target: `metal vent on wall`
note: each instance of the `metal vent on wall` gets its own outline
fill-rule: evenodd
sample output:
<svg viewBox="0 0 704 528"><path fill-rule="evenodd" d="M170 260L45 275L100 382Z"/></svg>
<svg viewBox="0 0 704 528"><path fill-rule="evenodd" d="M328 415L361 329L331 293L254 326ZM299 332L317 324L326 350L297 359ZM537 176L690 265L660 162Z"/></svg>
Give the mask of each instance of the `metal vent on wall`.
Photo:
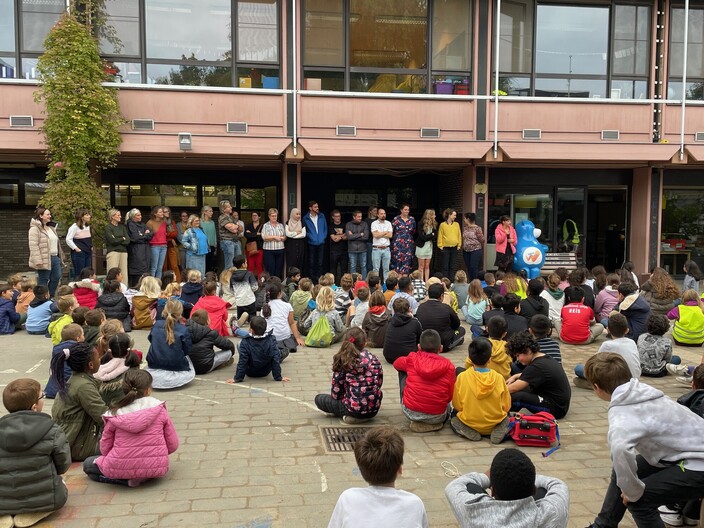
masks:
<svg viewBox="0 0 704 528"><path fill-rule="evenodd" d="M134 119L131 121L132 129L134 130L153 131L155 128L154 120L150 119Z"/></svg>
<svg viewBox="0 0 704 528"><path fill-rule="evenodd" d="M522 134L522 139L541 139L541 135L542 133L541 129L523 129Z"/></svg>
<svg viewBox="0 0 704 528"><path fill-rule="evenodd" d="M439 138L440 136L440 129L438 128L421 128L420 131L420 137L423 138Z"/></svg>
<svg viewBox="0 0 704 528"><path fill-rule="evenodd" d="M10 127L34 127L33 116L10 116Z"/></svg>
<svg viewBox="0 0 704 528"><path fill-rule="evenodd" d="M704 142L704 132L696 132L695 135L695 141L700 142Z"/></svg>
<svg viewBox="0 0 704 528"><path fill-rule="evenodd" d="M619 140L620 138L620 131L618 130L602 130L601 133L601 140Z"/></svg>
<svg viewBox="0 0 704 528"><path fill-rule="evenodd" d="M239 133L246 134L248 131L248 122L227 122L227 129L226 127L228 133Z"/></svg>
<svg viewBox="0 0 704 528"><path fill-rule="evenodd" d="M348 125L337 125L336 128L336 136L349 136L353 137L356 136L356 126Z"/></svg>

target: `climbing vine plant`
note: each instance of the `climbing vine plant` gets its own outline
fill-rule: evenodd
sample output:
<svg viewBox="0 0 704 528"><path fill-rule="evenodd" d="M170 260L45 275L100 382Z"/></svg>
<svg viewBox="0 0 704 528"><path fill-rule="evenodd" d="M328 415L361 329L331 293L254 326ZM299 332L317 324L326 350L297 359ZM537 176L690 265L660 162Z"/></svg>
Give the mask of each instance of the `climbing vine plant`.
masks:
<svg viewBox="0 0 704 528"><path fill-rule="evenodd" d="M72 224L77 208L88 208L93 215L94 235L101 236L110 202L96 182L101 169L115 166L121 142L119 127L126 122L120 112L116 90L102 85L108 78L104 61L100 57L96 34L106 35L105 31L96 31L94 24L101 16L102 2L84 2L72 2L70 11L64 14L50 32L45 41L45 52L39 59L37 68L41 85L35 94L35 101L44 104L45 119L42 128L48 158L47 189L39 204L50 209L53 216L65 227Z"/></svg>

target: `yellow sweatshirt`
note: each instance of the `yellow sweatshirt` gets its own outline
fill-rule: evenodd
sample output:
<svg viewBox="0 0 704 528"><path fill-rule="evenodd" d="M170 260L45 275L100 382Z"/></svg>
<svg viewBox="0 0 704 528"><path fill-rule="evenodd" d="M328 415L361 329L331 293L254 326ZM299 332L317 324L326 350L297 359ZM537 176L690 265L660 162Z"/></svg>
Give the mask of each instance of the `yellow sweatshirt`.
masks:
<svg viewBox="0 0 704 528"><path fill-rule="evenodd" d="M499 373L504 379L508 379L510 376L511 358L506 352L506 341L502 339L498 339L488 338L492 345L492 352L491 357L487 365L487 367ZM465 363L465 368L469 369L473 367L473 363L468 356Z"/></svg>
<svg viewBox="0 0 704 528"><path fill-rule="evenodd" d="M453 222L451 225L446 222L442 222L439 226L438 232L437 245L439 249L457 247L455 248L460 249L462 245L462 235L460 226L458 222Z"/></svg>
<svg viewBox="0 0 704 528"><path fill-rule="evenodd" d="M50 323L48 327L48 331L51 336L52 344L57 345L62 342L61 335L62 329L69 324L73 323L72 315L67 314L63 314L60 318Z"/></svg>
<svg viewBox="0 0 704 528"><path fill-rule="evenodd" d="M466 425L483 435L487 435L506 417L511 405L511 398L505 380L496 372L487 368L477 368L473 367L460 374L456 379L452 403L457 412L458 418Z"/></svg>

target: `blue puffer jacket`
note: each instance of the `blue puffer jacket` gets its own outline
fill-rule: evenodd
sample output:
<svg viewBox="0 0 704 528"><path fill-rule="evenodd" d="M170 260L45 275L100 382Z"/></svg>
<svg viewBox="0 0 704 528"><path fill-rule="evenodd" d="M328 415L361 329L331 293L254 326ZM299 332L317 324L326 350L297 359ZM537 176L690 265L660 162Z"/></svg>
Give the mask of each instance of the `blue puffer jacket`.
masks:
<svg viewBox="0 0 704 528"><path fill-rule="evenodd" d="M16 312L15 307L12 301L4 298L0 298L0 334L13 334L15 330L15 324L20 320L20 315Z"/></svg>
<svg viewBox="0 0 704 528"><path fill-rule="evenodd" d="M169 345L166 341L166 320L161 320L155 322L153 327L148 337L150 344L147 356L147 363L150 368L173 371L186 371L190 369L186 356L190 351L192 344L190 332L184 324L178 323L174 325L174 334L175 340L173 344Z"/></svg>
<svg viewBox="0 0 704 528"><path fill-rule="evenodd" d="M311 219L308 212L303 218L303 222L306 229L306 238L309 245L318 246L325 244L328 233L327 223L325 217L322 213L318 213L318 218L317 222L318 230L316 230L315 225Z"/></svg>

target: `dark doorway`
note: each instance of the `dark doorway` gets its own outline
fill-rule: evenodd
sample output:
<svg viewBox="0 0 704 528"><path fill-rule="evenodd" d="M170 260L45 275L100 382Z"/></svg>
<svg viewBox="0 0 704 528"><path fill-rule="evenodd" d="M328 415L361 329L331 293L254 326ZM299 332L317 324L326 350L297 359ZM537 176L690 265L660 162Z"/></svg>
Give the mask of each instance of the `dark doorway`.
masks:
<svg viewBox="0 0 704 528"><path fill-rule="evenodd" d="M602 265L609 271L613 271L621 267L625 258L625 235L627 228L627 188L589 187L588 192L587 205L588 209L587 238L586 264L590 269L595 266Z"/></svg>

